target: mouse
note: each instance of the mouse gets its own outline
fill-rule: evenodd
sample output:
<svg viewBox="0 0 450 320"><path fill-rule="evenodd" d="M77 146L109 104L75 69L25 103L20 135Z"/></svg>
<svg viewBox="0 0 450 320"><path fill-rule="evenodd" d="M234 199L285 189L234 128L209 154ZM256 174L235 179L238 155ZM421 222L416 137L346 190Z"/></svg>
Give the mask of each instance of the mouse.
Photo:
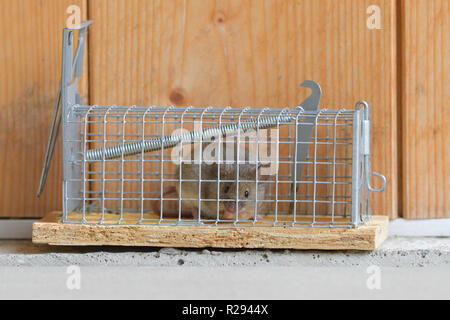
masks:
<svg viewBox="0 0 450 320"><path fill-rule="evenodd" d="M265 202L260 200L266 200L267 184L267 177L260 174L260 166L248 163L239 164L239 182L236 181L238 164L206 164L184 163L176 168L178 174L181 179L181 183L176 183L175 188L176 193L181 199L182 212L190 212L194 219L198 219L200 214L202 219L239 220L261 219L260 213L263 211ZM199 185L198 178L201 170L201 180L207 180L200 183L201 187L199 191ZM255 182L258 176L258 184ZM202 200L199 201L199 193Z"/></svg>
<svg viewBox="0 0 450 320"><path fill-rule="evenodd" d="M178 179L174 185L164 188L163 193L163 198L170 199L177 204L175 210L164 207L164 211L161 216L165 218L191 218L198 219L200 213L201 219L240 220L259 220L266 203L260 200L266 200L268 185L268 177L260 174L261 167L254 164L239 164L239 182L236 182L237 164L207 164L183 163L175 168ZM152 205L152 209L156 214L161 215L160 205L162 200L155 200ZM202 178L200 193L198 180L200 169ZM220 168L220 179L217 179L219 166ZM236 202L236 194L238 190L238 197ZM199 206L199 193L201 199ZM255 183L258 176L258 184ZM181 211L178 205L181 204Z"/></svg>

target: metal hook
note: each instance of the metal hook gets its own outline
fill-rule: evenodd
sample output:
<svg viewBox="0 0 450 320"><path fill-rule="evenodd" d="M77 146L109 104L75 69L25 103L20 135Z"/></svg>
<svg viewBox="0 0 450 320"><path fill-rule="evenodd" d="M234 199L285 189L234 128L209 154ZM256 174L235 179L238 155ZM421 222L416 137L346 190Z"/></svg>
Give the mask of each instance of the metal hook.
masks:
<svg viewBox="0 0 450 320"><path fill-rule="evenodd" d="M356 103L355 110L359 110L359 106L363 104L364 114L363 123L362 127L363 133L363 156L365 176L366 186L370 192L381 192L385 190L386 184L386 180L385 176L376 172L372 172L372 175L376 176L382 180L382 187L378 189L371 186L370 181L371 166L370 163L370 104L363 100L361 100Z"/></svg>
<svg viewBox="0 0 450 320"><path fill-rule="evenodd" d="M302 87L311 89L311 93L309 97L304 101L302 102L300 106L306 111L317 111L321 97L322 91L320 86L317 82L310 80L305 80L300 86Z"/></svg>
<svg viewBox="0 0 450 320"><path fill-rule="evenodd" d="M381 188L377 189L378 188L373 188L370 183L370 176L369 174L366 174L366 185L369 191L374 192L382 192L385 190L386 184L386 177L383 175L376 172L372 172L372 175L376 176L382 180L382 184ZM364 158L366 169L365 167L365 171L368 173L370 172L370 161L365 155L365 160Z"/></svg>

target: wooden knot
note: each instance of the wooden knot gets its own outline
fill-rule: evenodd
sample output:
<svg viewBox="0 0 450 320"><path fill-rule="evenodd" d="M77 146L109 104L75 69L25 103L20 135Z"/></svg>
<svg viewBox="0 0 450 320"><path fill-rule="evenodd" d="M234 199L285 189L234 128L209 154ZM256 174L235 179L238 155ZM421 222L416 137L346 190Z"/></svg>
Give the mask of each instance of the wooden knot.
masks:
<svg viewBox="0 0 450 320"><path fill-rule="evenodd" d="M169 96L170 101L175 105L180 106L178 105L183 105L185 104L185 100L186 94L185 90L181 88L176 88L174 89L173 89Z"/></svg>
<svg viewBox="0 0 450 320"><path fill-rule="evenodd" d="M218 11L214 14L213 19L214 23L218 25L221 25L225 23L226 19L224 12Z"/></svg>

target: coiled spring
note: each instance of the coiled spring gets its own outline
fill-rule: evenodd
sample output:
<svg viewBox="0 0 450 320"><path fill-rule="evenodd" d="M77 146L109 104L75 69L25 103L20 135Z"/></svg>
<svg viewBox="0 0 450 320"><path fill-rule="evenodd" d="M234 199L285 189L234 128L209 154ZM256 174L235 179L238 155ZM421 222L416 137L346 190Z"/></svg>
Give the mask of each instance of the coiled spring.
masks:
<svg viewBox="0 0 450 320"><path fill-rule="evenodd" d="M285 123L289 122L295 118L299 112L304 110L300 107L289 110L276 116L265 116L241 122L211 127L200 130L196 130L188 132L162 136L162 137L128 143L119 144L114 146L88 150L86 153L86 161L99 161L105 159L115 159L124 156L128 156L160 150L174 147L180 143L192 143L196 141L207 141L214 137L235 135L240 130L245 133L251 130L262 129L266 129L274 127L281 123Z"/></svg>

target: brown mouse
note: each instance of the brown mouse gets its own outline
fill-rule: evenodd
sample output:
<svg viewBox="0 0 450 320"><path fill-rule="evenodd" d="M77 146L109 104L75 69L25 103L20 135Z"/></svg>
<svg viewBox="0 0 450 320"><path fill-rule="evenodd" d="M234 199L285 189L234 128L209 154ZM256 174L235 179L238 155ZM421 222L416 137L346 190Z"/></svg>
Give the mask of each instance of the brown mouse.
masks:
<svg viewBox="0 0 450 320"><path fill-rule="evenodd" d="M259 175L260 167L254 164L239 164L239 182L236 181L237 175L237 164L220 164L220 179L217 179L219 166L217 163L209 164L204 163L200 165L198 164L182 163L181 168L181 185L177 182L175 186L176 192L181 198L182 212L191 212L192 216L197 219L200 210L202 219L241 220L246 220L258 218L264 207L264 201L266 196L267 182L267 177ZM202 180L208 180L200 183L202 188L199 191L199 184L198 179L200 169ZM258 174L258 186L255 182ZM238 196L236 200L236 192L238 188ZM202 200L199 202L199 193ZM198 180L196 181L183 181L185 180ZM177 169L179 173L180 168L178 165Z"/></svg>

